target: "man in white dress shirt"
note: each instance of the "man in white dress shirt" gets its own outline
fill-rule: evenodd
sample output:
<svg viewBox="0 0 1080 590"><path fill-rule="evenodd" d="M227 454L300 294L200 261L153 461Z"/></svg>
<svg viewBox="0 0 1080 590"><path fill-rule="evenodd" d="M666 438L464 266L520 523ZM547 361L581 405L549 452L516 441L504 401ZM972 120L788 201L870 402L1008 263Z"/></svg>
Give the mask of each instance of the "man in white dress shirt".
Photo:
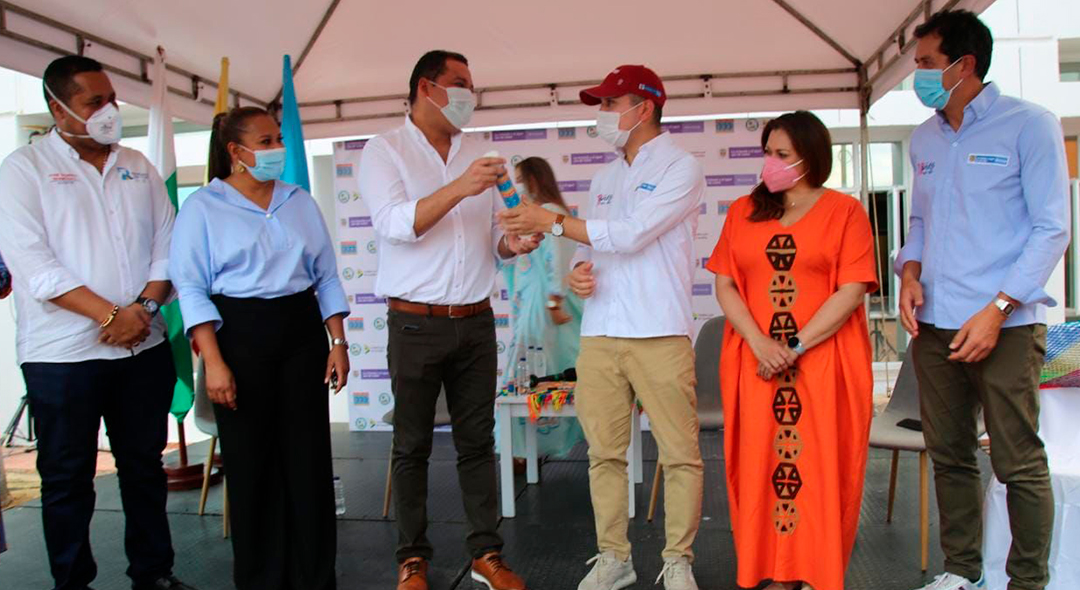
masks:
<svg viewBox="0 0 1080 590"><path fill-rule="evenodd" d="M579 586L579 590L615 590L633 585L637 580L630 556L626 451L630 441L631 418L635 397L641 401L659 446L659 461L664 473L666 542L662 576L666 590L697 590L691 567L693 544L700 519L703 488L703 466L698 443L699 424L696 407L691 298L696 221L705 186L703 171L695 157L678 147L659 124L666 94L659 76L642 65L626 65L613 70L600 85L580 92L583 103L601 106L597 124L598 135L617 149L619 157L599 170L589 187L593 197L585 219L571 219L529 204L501 213L503 227L512 234L543 232L566 236L581 243L569 279L571 289L585 300L575 405L589 445L591 491L599 549L594 567Z"/></svg>
<svg viewBox="0 0 1080 590"><path fill-rule="evenodd" d="M395 402L392 479L398 526L399 590L427 590L427 565L434 551L426 535L427 468L432 446L435 405L441 389L445 390L458 457L457 467L470 529L466 543L473 558L471 577L491 590L524 590L525 584L501 560L502 539L497 531L498 513L493 431L497 373L497 353L494 318L490 303L495 284L497 258L505 259L536 249L540 236L527 240L505 235L497 226L496 213L505 208L494 187L497 176L505 172L503 159L480 157L479 146L461 141L476 102L466 57L446 51L431 51L420 58L410 78L411 113L402 126L370 140L364 148L359 177L361 195L370 210L378 242L379 263L376 293L388 299L388 359Z"/></svg>
<svg viewBox="0 0 1080 590"><path fill-rule="evenodd" d="M176 376L163 320L157 311L173 291L167 277L168 255L174 212L161 177L141 153L118 145L122 125L114 90L100 63L86 57L67 56L50 63L43 76L46 98L56 126L44 139L11 153L0 168L0 250L15 282L18 355L39 440L37 465L42 481L42 519L51 570L57 589L86 589L97 575L89 541L89 525L95 505L94 485L99 423L104 418L117 468L126 521L125 546L134 590L181 590L189 588L172 576L173 554L166 512L166 480L160 459L167 441L167 422Z"/></svg>

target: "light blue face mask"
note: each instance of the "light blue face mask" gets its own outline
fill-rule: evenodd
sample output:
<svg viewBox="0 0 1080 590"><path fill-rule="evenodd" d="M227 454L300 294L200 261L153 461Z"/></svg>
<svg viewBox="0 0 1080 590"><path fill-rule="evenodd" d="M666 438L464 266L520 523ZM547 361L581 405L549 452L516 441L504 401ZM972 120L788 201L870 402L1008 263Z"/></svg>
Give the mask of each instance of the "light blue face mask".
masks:
<svg viewBox="0 0 1080 590"><path fill-rule="evenodd" d="M938 110L943 110L948 103L952 92L963 80L958 81L951 89L945 90L942 80L944 72L960 62L959 58L944 70L928 69L916 69L914 77L914 89L919 99L925 106Z"/></svg>
<svg viewBox="0 0 1080 590"><path fill-rule="evenodd" d="M259 150L252 150L240 144L240 147L254 154L256 165L253 167L244 165L247 170L255 180L262 182L279 179L283 173L286 161L286 151L285 147L273 149Z"/></svg>

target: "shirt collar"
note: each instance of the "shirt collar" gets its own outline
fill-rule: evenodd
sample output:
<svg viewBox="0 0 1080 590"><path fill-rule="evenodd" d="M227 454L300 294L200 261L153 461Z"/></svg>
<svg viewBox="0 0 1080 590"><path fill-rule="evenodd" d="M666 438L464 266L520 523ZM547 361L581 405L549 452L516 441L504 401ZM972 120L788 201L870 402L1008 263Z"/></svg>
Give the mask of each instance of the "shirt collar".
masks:
<svg viewBox="0 0 1080 590"><path fill-rule="evenodd" d="M1001 93L1000 89L995 83L991 82L986 84L977 96L969 102L965 109L965 127L968 123L968 120L978 120L984 118L992 107ZM944 126L949 126L947 118L943 111L936 111L940 121Z"/></svg>
<svg viewBox="0 0 1080 590"><path fill-rule="evenodd" d="M262 214L273 213L287 202L295 193L299 187L295 185L276 180L270 205L266 210L260 208L221 178L216 178L207 185L215 195L236 206Z"/></svg>
<svg viewBox="0 0 1080 590"><path fill-rule="evenodd" d="M405 125L416 141L427 148L437 153L436 149L431 144L427 137L412 120L410 115L406 115L406 121ZM463 136L463 132L459 131L451 136L451 147L448 153L447 163L452 160L459 148Z"/></svg>
<svg viewBox="0 0 1080 590"><path fill-rule="evenodd" d="M634 163L642 162L643 163L648 160L653 153L667 148L674 144L670 132L663 132L639 147L639 151L634 160ZM622 157L623 163L629 167L632 165L625 161L625 151L619 148L618 152Z"/></svg>
<svg viewBox="0 0 1080 590"><path fill-rule="evenodd" d="M45 140L51 148L61 154L66 155L71 158L77 160L81 158L78 152L67 142L62 137L58 129L54 126L48 135ZM110 146L110 151L115 152L120 148L119 143Z"/></svg>

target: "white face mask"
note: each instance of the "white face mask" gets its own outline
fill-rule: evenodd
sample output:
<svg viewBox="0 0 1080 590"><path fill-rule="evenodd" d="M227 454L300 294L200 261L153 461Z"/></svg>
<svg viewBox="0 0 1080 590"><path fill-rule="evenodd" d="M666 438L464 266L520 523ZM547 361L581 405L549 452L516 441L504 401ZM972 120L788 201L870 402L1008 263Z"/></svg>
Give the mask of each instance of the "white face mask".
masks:
<svg viewBox="0 0 1080 590"><path fill-rule="evenodd" d="M642 102L620 113L616 112L600 111L597 114L597 133L599 137L616 148L621 148L625 146L632 131L640 125L640 121L629 130L623 130L619 128L620 121L623 115L641 106L646 103Z"/></svg>
<svg viewBox="0 0 1080 590"><path fill-rule="evenodd" d="M432 82L436 86L445 90L448 97L448 105L439 108L442 113L449 123L459 130L467 126L477 105L477 101L473 92L469 89L457 87L444 87ZM430 97L426 97L433 105L438 106Z"/></svg>
<svg viewBox="0 0 1080 590"><path fill-rule="evenodd" d="M122 132L122 122L121 115L116 105L110 102L93 113L90 118L85 120L78 115L56 96L46 84L45 89L54 100L74 118L85 125L88 135L76 135L57 129L63 134L77 138L89 138L102 145L111 145L120 141Z"/></svg>

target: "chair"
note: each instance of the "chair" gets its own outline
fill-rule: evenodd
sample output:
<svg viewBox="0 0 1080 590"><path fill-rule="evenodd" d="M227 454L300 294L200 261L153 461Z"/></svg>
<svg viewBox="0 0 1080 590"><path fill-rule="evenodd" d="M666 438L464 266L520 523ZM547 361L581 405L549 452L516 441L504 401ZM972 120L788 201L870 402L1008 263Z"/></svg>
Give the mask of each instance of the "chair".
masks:
<svg viewBox="0 0 1080 590"><path fill-rule="evenodd" d="M698 403L698 413L701 431L719 431L723 429L724 422L719 373L720 359L725 321L724 316L708 319L702 327L694 346L695 356L696 395ZM654 476L647 518L650 523L654 516L661 479L662 467L658 461Z"/></svg>
<svg viewBox="0 0 1080 590"><path fill-rule="evenodd" d="M436 404L434 422L435 427L447 426L451 425L451 418L446 399L445 386L440 392ZM390 454L388 460L388 467L386 476L384 500L383 514L383 518L388 518L391 503L392 481L393 449L393 443L391 440ZM392 409L382 417L382 421L393 426L394 420L394 410Z"/></svg>
<svg viewBox="0 0 1080 590"><path fill-rule="evenodd" d="M204 359L200 356L197 363L194 394L194 419L196 427L201 431L211 437L208 455L205 465L203 482L198 512L199 516L204 515L209 488L213 477L213 469L218 438L218 430L212 404L207 395ZM223 477L223 537L228 539L230 524L229 520L230 508L227 491L227 483Z"/></svg>
<svg viewBox="0 0 1080 590"><path fill-rule="evenodd" d="M929 470L927 449L922 432L897 426L898 422L905 419L920 420L919 391L913 362L909 354L902 365L891 397L884 411L872 420L869 444L871 448L887 449L892 450L892 454L886 523L891 523L896 489L899 453L905 451L919 453L919 488L921 567L924 573L928 568L929 526Z"/></svg>

